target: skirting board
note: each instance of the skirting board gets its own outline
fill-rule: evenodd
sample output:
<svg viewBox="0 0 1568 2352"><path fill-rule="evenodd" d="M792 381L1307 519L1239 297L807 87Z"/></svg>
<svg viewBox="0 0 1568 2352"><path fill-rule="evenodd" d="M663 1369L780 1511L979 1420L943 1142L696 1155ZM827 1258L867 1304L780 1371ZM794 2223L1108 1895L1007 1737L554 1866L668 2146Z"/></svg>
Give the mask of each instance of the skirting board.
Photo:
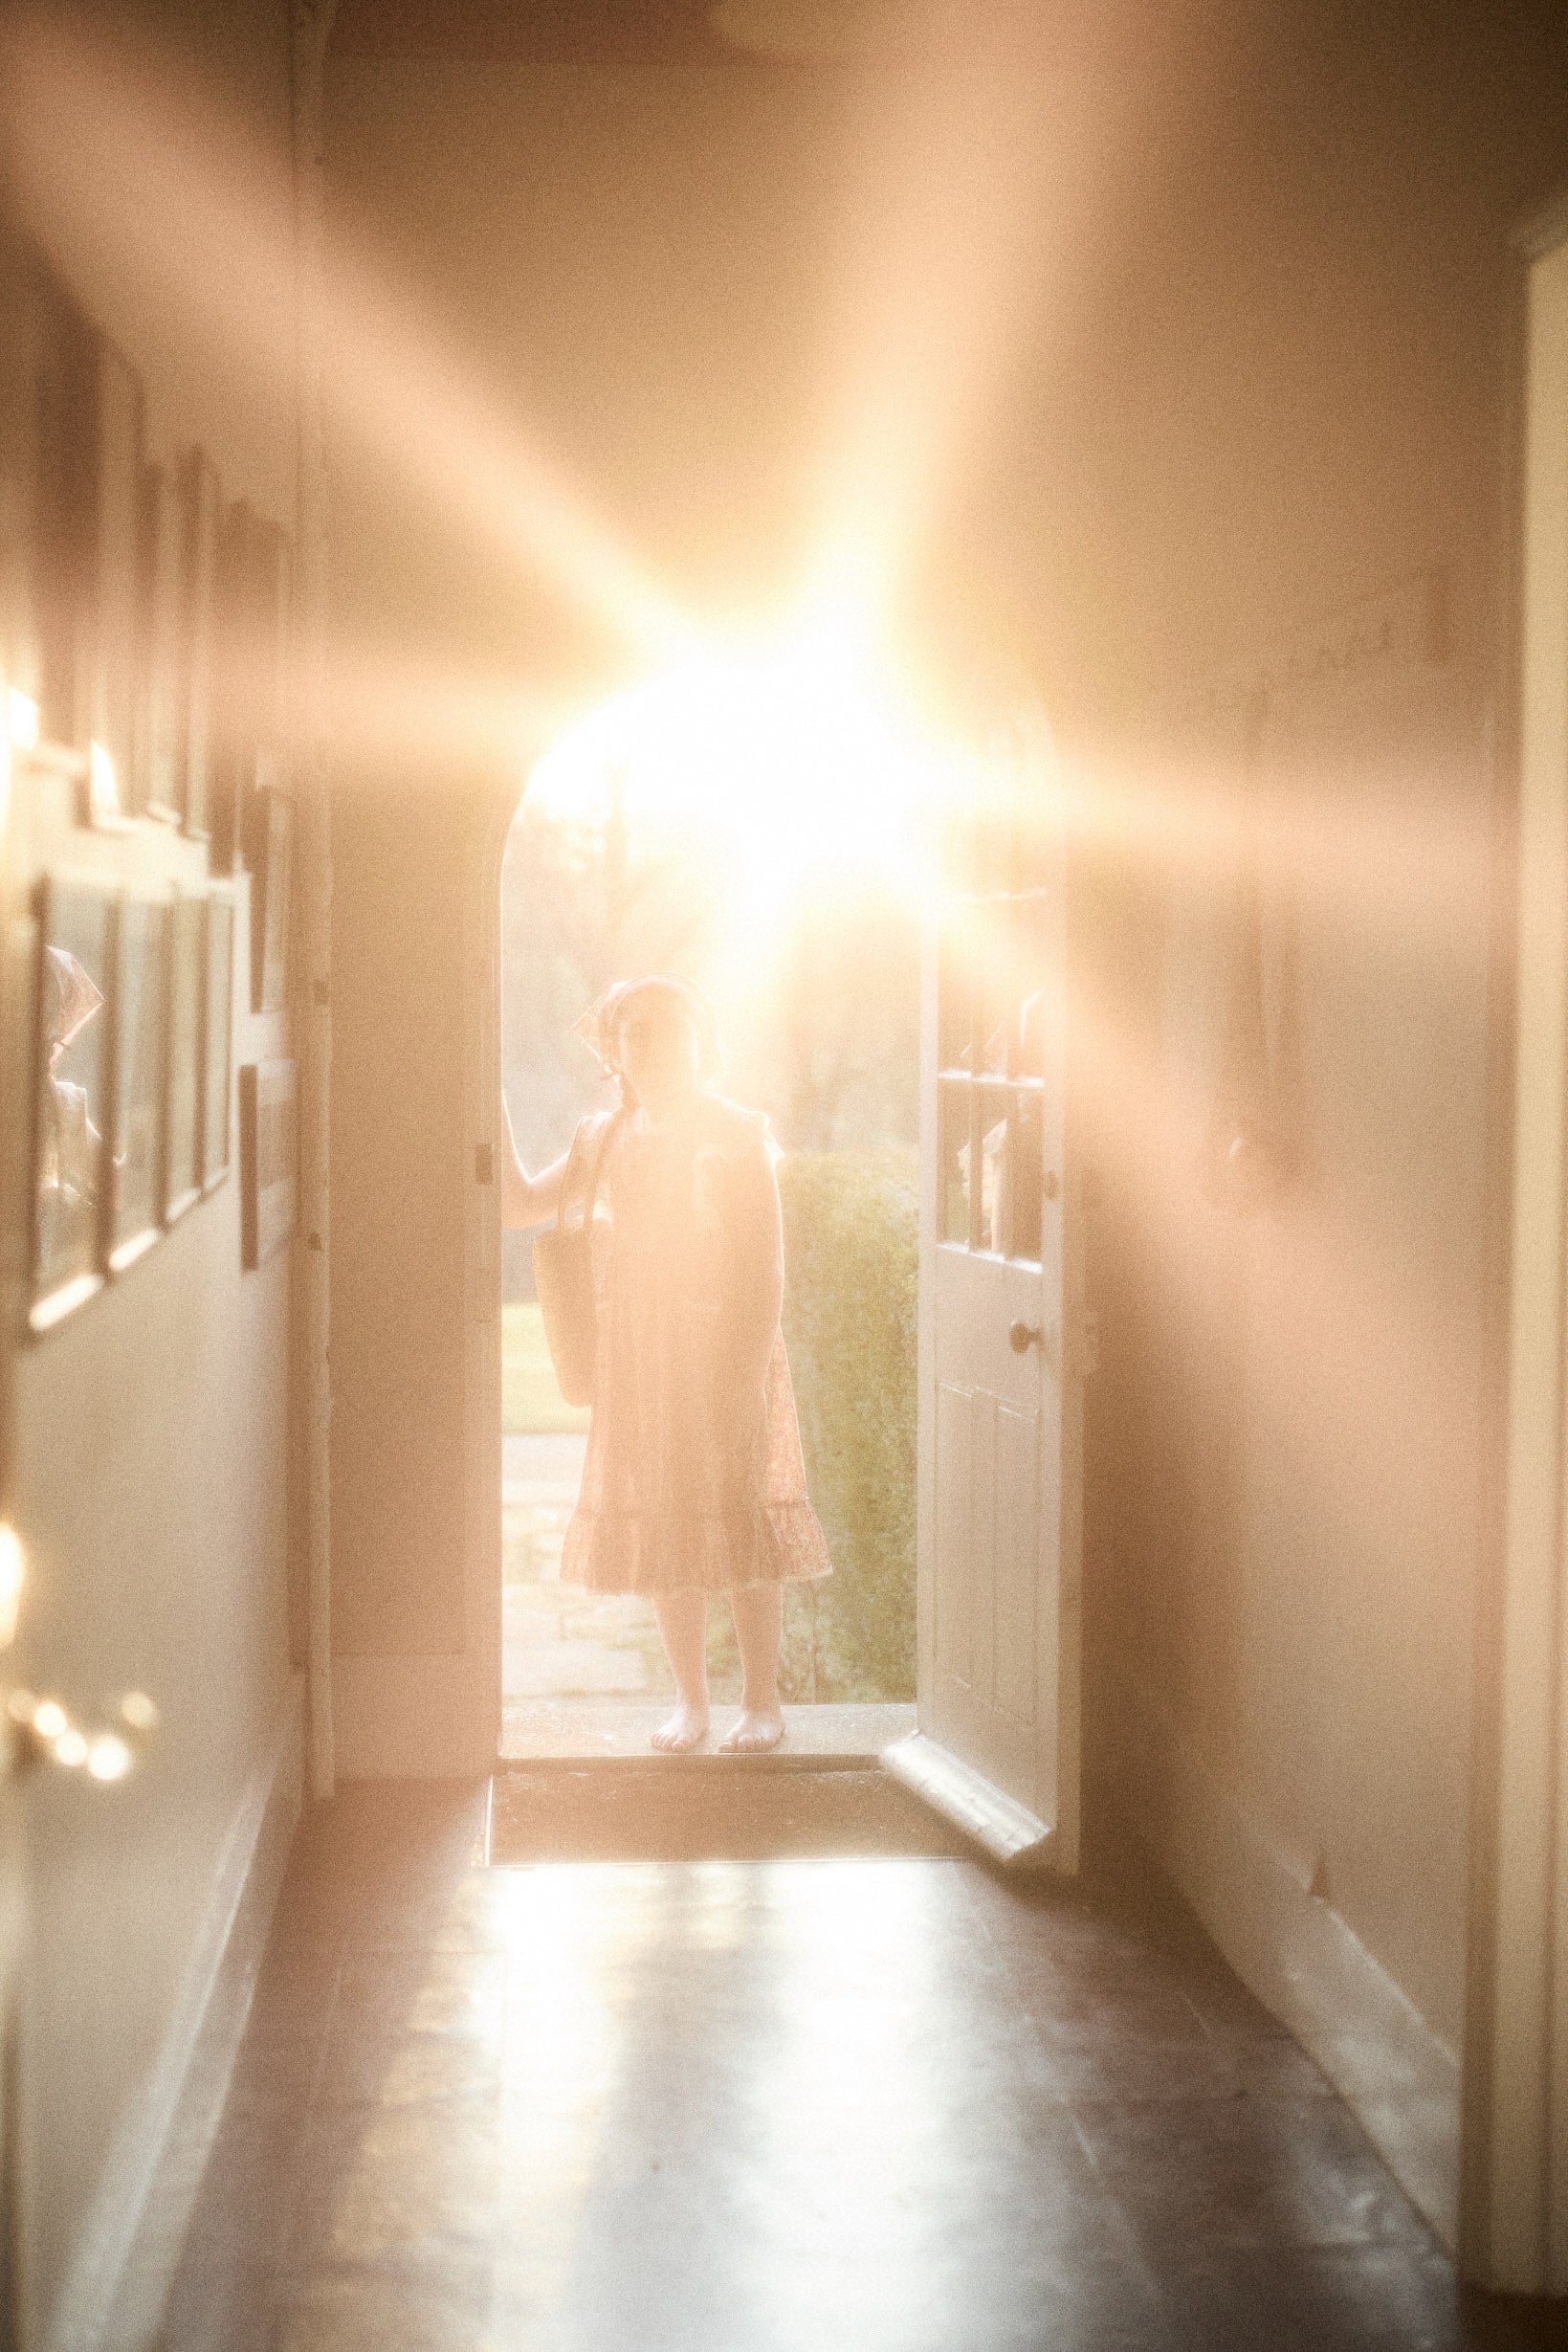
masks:
<svg viewBox="0 0 1568 2352"><path fill-rule="evenodd" d="M1459 2060L1338 1915L1310 1891L1269 1835L1182 1742L1153 1694L1123 1673L1115 1677L1118 1771L1112 1791L1242 1980L1303 2045L1347 2102L1400 2184L1451 2252L1456 2247L1460 2167L1461 2088Z"/></svg>
<svg viewBox="0 0 1568 2352"><path fill-rule="evenodd" d="M500 1737L498 1659L471 1652L448 1655L392 1656L337 1655L332 1662L335 1772L340 1780L449 1778L488 1773L496 1764Z"/></svg>
<svg viewBox="0 0 1568 2352"><path fill-rule="evenodd" d="M158 2055L116 2133L70 2275L43 2332L46 2352L144 2352L156 2339L244 2029L275 1906L301 1809L303 1786L303 1676L293 1676L269 1748L252 1777L213 1868L211 1893Z"/></svg>
<svg viewBox="0 0 1568 2352"><path fill-rule="evenodd" d="M1052 1838L1045 1824L929 1737L917 1731L881 1750L882 1766L1002 1864L1022 1869L1048 1867Z"/></svg>

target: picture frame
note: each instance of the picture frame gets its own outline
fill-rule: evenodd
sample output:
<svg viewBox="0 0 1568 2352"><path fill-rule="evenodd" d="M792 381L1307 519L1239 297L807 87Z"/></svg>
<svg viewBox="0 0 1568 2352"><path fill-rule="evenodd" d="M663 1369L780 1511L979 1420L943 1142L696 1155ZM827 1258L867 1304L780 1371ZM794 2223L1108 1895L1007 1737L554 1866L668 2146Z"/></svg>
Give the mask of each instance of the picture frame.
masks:
<svg viewBox="0 0 1568 2352"><path fill-rule="evenodd" d="M137 793L137 721L143 562L142 551L143 393L140 379L115 345L97 336L92 360L91 436L86 454L91 484L91 520L88 545L88 765L83 819L91 824L115 827L134 814Z"/></svg>
<svg viewBox="0 0 1568 2352"><path fill-rule="evenodd" d="M286 533L241 499L224 510L219 532L217 565L221 696L223 728L211 829L214 869L227 875L246 866L255 870L266 848L265 794L287 789L291 780L290 631L292 555Z"/></svg>
<svg viewBox="0 0 1568 2352"><path fill-rule="evenodd" d="M234 903L229 893L214 891L207 895L202 1032L202 1076L201 1158L203 1192L210 1192L225 1180L231 1167L231 1096Z"/></svg>
<svg viewBox="0 0 1568 2352"><path fill-rule="evenodd" d="M208 917L205 892L178 890L169 907L167 1003L164 1080L166 1096L163 1217L166 1226L172 1225L201 1197L203 1183L202 1143L204 973Z"/></svg>
<svg viewBox="0 0 1568 2352"><path fill-rule="evenodd" d="M252 903L251 952L251 1006L254 1013L281 1011L287 1000L291 912L294 816L292 798L280 789L264 788L254 796L254 829L256 844L254 859L255 879Z"/></svg>
<svg viewBox="0 0 1568 2352"><path fill-rule="evenodd" d="M169 903L166 899L125 892L119 900L114 927L108 1191L107 1269L122 1274L161 1238L164 1228L164 1071L166 1032Z"/></svg>
<svg viewBox="0 0 1568 2352"><path fill-rule="evenodd" d="M254 537L256 518L246 500L240 499L223 506L218 522L216 545L214 652L214 712L209 817L210 864L215 873L228 876L243 866L256 768L255 746L256 695Z"/></svg>
<svg viewBox="0 0 1568 2352"><path fill-rule="evenodd" d="M297 1207L298 1104L296 1063L290 1058L244 1065L239 1072L242 1267L254 1272L286 1246L295 1229Z"/></svg>
<svg viewBox="0 0 1568 2352"><path fill-rule="evenodd" d="M181 722L185 531L179 483L168 468L155 462L143 468L142 517L141 682L137 807L144 812L172 825L181 822L183 796L181 778L182 727Z"/></svg>
<svg viewBox="0 0 1568 2352"><path fill-rule="evenodd" d="M39 708L38 739L72 753L85 778L91 721L88 689L90 663L96 337L88 321L53 273L44 271L38 281L38 338L36 345L35 459L32 503L32 569L37 645L35 698Z"/></svg>
<svg viewBox="0 0 1568 2352"><path fill-rule="evenodd" d="M11 528L0 531L0 669L5 678L5 700L0 719L15 748L26 734L35 745L41 727L45 662L41 531L46 458L47 389L58 309L40 261L12 221L0 222L0 314L7 319L8 365L0 370L0 507L12 519Z"/></svg>
<svg viewBox="0 0 1568 2352"><path fill-rule="evenodd" d="M53 1328L101 1288L107 1158L114 895L90 879L49 874L36 888L33 1001L33 1108L29 1173L29 1325L37 1334Z"/></svg>
<svg viewBox="0 0 1568 2352"><path fill-rule="evenodd" d="M188 837L209 840L214 783L213 704L216 653L218 557L221 492L217 472L204 449L194 445L187 453L178 474L182 527L179 800L182 827Z"/></svg>
<svg viewBox="0 0 1568 2352"><path fill-rule="evenodd" d="M292 546L284 528L265 517L250 517L248 556L254 651L254 763L251 781L255 793L285 792L292 787L293 694L292 689Z"/></svg>

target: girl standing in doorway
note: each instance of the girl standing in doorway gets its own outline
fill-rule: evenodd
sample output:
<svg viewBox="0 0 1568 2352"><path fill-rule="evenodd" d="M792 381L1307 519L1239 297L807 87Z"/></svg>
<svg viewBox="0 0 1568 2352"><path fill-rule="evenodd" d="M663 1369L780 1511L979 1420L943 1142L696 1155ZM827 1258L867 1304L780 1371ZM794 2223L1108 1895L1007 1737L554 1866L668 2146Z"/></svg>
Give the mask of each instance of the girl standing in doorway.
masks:
<svg viewBox="0 0 1568 2352"><path fill-rule="evenodd" d="M677 1695L674 1714L652 1735L655 1748L684 1753L709 1732L705 1605L710 1591L727 1594L743 1666L741 1711L722 1748L756 1753L775 1747L784 1732L777 1684L783 1583L831 1572L825 1536L807 1497L792 1386L782 1333L783 1251L775 1144L765 1118L717 1093L717 1025L705 995L686 980L661 976L618 983L574 1026L620 1086L621 1107L591 1120L578 1162L584 1192L596 1157L607 1223L594 1244L597 1329L595 1382L581 1494L564 1537L561 1576L598 1592L643 1592L651 1598ZM570 1154L532 1177L521 1167L503 1100L502 1219L512 1228L539 1224L558 1214Z"/></svg>

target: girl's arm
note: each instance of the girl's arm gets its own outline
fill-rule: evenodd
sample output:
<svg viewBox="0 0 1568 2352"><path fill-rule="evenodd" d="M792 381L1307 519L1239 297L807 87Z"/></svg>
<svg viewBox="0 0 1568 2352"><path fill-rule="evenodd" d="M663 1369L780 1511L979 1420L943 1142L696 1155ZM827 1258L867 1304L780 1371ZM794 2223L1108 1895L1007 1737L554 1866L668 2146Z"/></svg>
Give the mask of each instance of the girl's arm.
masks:
<svg viewBox="0 0 1568 2352"><path fill-rule="evenodd" d="M556 1215L561 1201L561 1188L570 1153L563 1153L536 1176L530 1176L520 1163L504 1094L501 1098L502 1148L501 1153L501 1202L502 1225L511 1230L544 1223Z"/></svg>

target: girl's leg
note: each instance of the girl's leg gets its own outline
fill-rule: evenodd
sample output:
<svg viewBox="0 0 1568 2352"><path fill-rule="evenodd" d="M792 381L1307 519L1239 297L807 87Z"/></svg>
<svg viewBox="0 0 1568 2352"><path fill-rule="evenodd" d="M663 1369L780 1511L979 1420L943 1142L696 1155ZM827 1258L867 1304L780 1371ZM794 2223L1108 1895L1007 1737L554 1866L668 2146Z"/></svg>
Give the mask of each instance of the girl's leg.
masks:
<svg viewBox="0 0 1568 2352"><path fill-rule="evenodd" d="M677 1703L674 1713L651 1736L651 1745L670 1752L683 1752L696 1746L706 1735L709 1725L706 1642L706 1594L698 1588L685 1588L654 1595L654 1606L661 1637L675 1685Z"/></svg>
<svg viewBox="0 0 1568 2352"><path fill-rule="evenodd" d="M777 1685L782 1619L782 1588L777 1582L731 1588L729 1596L742 1664L743 1685L740 1719L720 1743L721 1749L756 1752L768 1750L780 1743L784 1728Z"/></svg>

